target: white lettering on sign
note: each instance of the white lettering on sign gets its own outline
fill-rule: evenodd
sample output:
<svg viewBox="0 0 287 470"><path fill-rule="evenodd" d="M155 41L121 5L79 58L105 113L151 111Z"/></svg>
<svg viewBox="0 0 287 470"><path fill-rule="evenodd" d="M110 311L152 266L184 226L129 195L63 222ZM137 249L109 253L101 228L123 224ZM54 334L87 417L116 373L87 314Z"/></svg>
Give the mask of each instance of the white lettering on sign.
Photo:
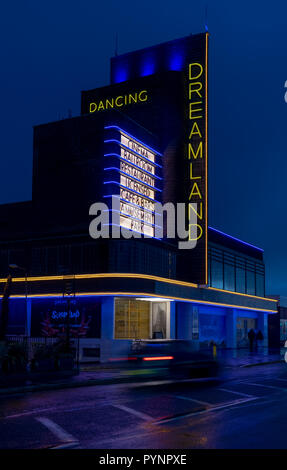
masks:
<svg viewBox="0 0 287 470"><path fill-rule="evenodd" d="M151 176L122 161L120 163L120 171L125 173L131 176L132 177L137 179L151 186L155 186L155 179Z"/></svg>
<svg viewBox="0 0 287 470"><path fill-rule="evenodd" d="M150 162L145 160L123 148L121 148L121 157L131 163L139 167L143 170L153 174L155 173L155 166Z"/></svg>
<svg viewBox="0 0 287 470"><path fill-rule="evenodd" d="M119 170L120 174L120 226L150 236L154 236L155 231L154 226L155 195L156 191L156 152L147 146L126 134L122 131L120 136L121 152L120 154L121 158Z"/></svg>
<svg viewBox="0 0 287 470"><path fill-rule="evenodd" d="M155 161L155 153L154 153L142 144L135 140L123 134L121 134L121 142L124 146L129 148L130 150L135 152L145 158L153 162Z"/></svg>

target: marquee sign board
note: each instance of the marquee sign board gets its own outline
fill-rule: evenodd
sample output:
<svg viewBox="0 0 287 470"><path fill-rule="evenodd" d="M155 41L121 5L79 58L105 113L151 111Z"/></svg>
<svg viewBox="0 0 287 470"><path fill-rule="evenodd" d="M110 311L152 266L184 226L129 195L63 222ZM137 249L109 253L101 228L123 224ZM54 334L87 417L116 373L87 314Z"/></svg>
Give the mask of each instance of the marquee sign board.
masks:
<svg viewBox="0 0 287 470"><path fill-rule="evenodd" d="M160 154L158 152L117 126L108 126L105 128L104 177L104 198L109 199L113 196L119 197L119 226L150 237L154 237L155 233L155 203L159 200L161 191L161 177L159 176L161 168L160 162Z"/></svg>

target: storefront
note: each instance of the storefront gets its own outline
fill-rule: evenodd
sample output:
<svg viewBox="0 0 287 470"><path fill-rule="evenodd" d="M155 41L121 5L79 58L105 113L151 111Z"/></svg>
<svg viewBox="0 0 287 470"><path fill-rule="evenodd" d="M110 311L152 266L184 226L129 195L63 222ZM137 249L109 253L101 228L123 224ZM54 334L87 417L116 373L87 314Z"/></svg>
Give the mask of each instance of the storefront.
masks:
<svg viewBox="0 0 287 470"><path fill-rule="evenodd" d="M107 361L127 353L133 340L149 339L154 341L174 339L186 339L192 341L197 349L209 348L214 342L219 348L240 348L248 346L247 333L250 328L260 328L266 341L268 337L267 324L267 316L275 312L276 301L261 300L251 297L233 294L233 299L238 301L238 306L228 304L225 293L218 293L215 300L213 290L194 288L193 296L198 295L198 301L181 299L176 296L139 295L135 293L131 295L113 295L77 294L68 298L61 296L36 296L11 298L10 307L8 336L28 336L35 342L43 342L50 338L58 339L65 334L68 320L73 343L78 345L80 360L84 362L95 361ZM213 296L213 300L202 300L208 296Z"/></svg>

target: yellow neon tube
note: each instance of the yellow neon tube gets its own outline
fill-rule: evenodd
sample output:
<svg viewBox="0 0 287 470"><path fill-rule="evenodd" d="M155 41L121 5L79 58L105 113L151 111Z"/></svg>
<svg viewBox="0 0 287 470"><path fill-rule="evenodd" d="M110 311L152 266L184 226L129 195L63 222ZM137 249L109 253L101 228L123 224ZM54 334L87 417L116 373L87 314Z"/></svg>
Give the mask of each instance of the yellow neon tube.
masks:
<svg viewBox="0 0 287 470"><path fill-rule="evenodd" d="M165 278L157 276L142 274L130 273L96 273L94 274L80 274L65 276L54 275L48 276L43 276L27 277L27 282L46 281L63 280L67 278L67 277L77 279L88 279L111 278L135 278L153 280L167 283L175 285L198 288L198 285L193 283L182 281L178 281L173 279ZM230 293L236 295L244 296L250 298L264 300L272 302L277 302L277 300L265 297L256 296L249 294L242 293L230 291L212 287L207 287L207 289L220 291L224 293ZM13 278L13 282L25 282L25 278ZM0 282L6 283L6 279L1 278Z"/></svg>

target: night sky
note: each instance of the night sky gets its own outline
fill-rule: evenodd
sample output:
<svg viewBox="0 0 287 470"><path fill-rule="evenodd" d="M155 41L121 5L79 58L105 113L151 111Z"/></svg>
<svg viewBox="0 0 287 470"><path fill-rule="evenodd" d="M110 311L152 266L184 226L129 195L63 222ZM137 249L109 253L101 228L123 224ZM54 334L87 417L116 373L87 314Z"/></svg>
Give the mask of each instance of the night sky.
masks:
<svg viewBox="0 0 287 470"><path fill-rule="evenodd" d="M205 8L208 4L208 24L210 33L209 118L209 162L210 166L209 193L210 225L265 249L267 293L287 295L286 271L287 255L286 233L287 229L286 205L287 137L286 133L287 105L284 100L284 85L287 78L287 50L286 37L287 7L286 0L275 0L271 2L236 0L148 0L144 2L108 0L104 2L93 0L48 0L19 0L2 3L0 19L1 61L1 149L0 204L31 199L32 163L32 126L38 124L78 115L80 111L80 91L109 84L109 59L114 53L116 31L119 38L119 53L127 52L195 33L204 32Z"/></svg>

